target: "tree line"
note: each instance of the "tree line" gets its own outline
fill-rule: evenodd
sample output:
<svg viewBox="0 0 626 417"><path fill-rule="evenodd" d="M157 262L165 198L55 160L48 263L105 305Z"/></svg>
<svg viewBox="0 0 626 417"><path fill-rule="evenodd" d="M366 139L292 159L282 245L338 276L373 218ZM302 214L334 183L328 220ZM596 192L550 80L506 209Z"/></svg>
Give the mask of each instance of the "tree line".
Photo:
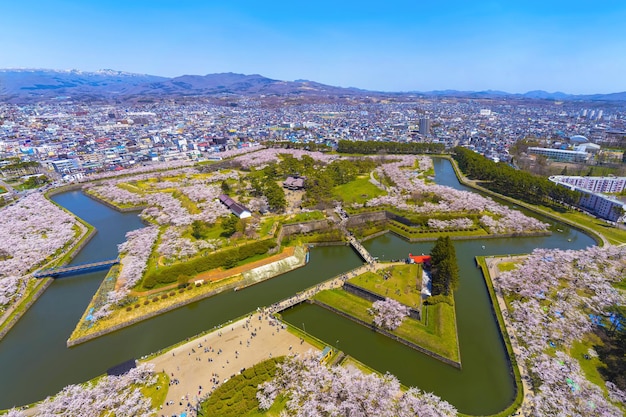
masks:
<svg viewBox="0 0 626 417"><path fill-rule="evenodd" d="M514 168L504 163L497 163L471 150L461 147L455 147L453 156L461 171L470 178L485 181L481 185L488 189L499 193L531 204L558 207L563 204L571 206L577 204L580 198L580 193L559 185L544 177L537 176Z"/></svg>
<svg viewBox="0 0 626 417"><path fill-rule="evenodd" d="M306 142L277 141L268 141L263 143L263 145L269 148L295 149L300 149L310 151L331 152L332 148L324 143Z"/></svg>
<svg viewBox="0 0 626 417"><path fill-rule="evenodd" d="M445 149L445 145L440 143L433 143L411 142L409 143L397 142L361 141L340 140L338 143L337 152L342 153L373 154L384 152L391 154L422 154L443 153Z"/></svg>

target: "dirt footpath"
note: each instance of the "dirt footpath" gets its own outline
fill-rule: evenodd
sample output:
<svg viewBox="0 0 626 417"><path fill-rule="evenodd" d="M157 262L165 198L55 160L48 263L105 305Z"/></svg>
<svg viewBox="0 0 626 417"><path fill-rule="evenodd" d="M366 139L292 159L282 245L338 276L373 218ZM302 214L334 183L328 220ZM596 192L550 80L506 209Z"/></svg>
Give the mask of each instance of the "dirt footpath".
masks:
<svg viewBox="0 0 626 417"><path fill-rule="evenodd" d="M261 313L255 313L247 318L225 326L221 329L188 342L148 362L154 364L156 372L166 371L171 381L163 409L157 410L159 415L179 415L185 411L189 417L196 413L191 411L201 398L213 391L217 386L241 371L267 359L293 353L303 353L309 350L316 350L313 346L303 341L283 328L283 324Z"/></svg>

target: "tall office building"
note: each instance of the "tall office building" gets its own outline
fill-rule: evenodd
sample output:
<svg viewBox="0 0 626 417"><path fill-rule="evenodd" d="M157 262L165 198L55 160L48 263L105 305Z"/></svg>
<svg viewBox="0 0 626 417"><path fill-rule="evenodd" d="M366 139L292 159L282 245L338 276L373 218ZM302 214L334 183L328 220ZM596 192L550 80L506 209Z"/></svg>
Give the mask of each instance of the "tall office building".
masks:
<svg viewBox="0 0 626 417"><path fill-rule="evenodd" d="M422 135L428 135L430 132L431 123L430 119L426 118L420 118L419 121L419 133Z"/></svg>

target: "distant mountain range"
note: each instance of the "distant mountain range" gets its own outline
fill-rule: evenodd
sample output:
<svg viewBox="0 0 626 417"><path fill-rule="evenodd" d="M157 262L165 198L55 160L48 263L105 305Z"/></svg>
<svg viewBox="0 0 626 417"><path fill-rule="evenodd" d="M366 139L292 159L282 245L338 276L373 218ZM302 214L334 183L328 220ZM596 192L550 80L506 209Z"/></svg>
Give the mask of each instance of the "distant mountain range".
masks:
<svg viewBox="0 0 626 417"><path fill-rule="evenodd" d="M510 93L496 90L474 91L444 90L436 90L425 92L415 92L415 94L422 94L428 96L445 96L456 97L479 98L522 98L542 100L571 101L608 101L613 102L622 101L626 101L626 92L613 93L607 94L574 95L561 92L556 92L552 93L541 90L535 90L524 93Z"/></svg>
<svg viewBox="0 0 626 417"><path fill-rule="evenodd" d="M321 96L334 97L398 95L443 96L473 98L521 98L545 100L614 101L626 101L626 92L609 94L583 95L571 95L559 92L531 91L524 94L515 94L499 91L463 91L451 90L420 92L377 92L351 88L336 87L305 80L287 81L276 80L257 75L247 75L231 73L200 75L185 75L172 78L110 70L87 72L75 70L19 69L0 69L0 102L28 102L67 98L78 100L88 100L135 99L143 97L187 97L241 95L246 96Z"/></svg>

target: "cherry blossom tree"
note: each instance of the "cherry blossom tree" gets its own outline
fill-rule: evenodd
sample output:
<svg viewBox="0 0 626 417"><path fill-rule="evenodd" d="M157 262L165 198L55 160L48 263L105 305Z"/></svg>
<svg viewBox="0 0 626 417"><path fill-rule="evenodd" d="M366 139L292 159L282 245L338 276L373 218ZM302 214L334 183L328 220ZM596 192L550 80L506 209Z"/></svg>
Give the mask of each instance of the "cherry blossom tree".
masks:
<svg viewBox="0 0 626 417"><path fill-rule="evenodd" d="M243 168L248 169L252 167L260 168L279 160L279 156L283 154L287 154L297 159L301 159L303 155L309 156L319 162L328 163L341 158L340 156L319 152L314 152L296 149L277 149L272 148L268 149L264 149L258 152L237 157L235 160L240 163Z"/></svg>
<svg viewBox="0 0 626 417"><path fill-rule="evenodd" d="M451 229L461 230L473 228L475 226L473 221L468 218L458 218L456 219L447 220L431 219L428 220L428 227L432 229L442 230Z"/></svg>
<svg viewBox="0 0 626 417"><path fill-rule="evenodd" d="M24 282L20 277L12 276L9 276L0 278L0 312L2 312L4 308L3 307L8 304L16 298L20 297L22 293Z"/></svg>
<svg viewBox="0 0 626 417"><path fill-rule="evenodd" d="M588 248L580 251L551 249L536 249L514 270L505 272L494 278L494 286L511 298L509 318L519 342L518 360L525 362L535 377L536 391L531 400L532 414L537 415L614 416L622 414L611 402L623 401L622 395L607 383L608 399L600 388L586 379L577 361L567 353L574 342L582 340L594 327L588 314L605 315L609 308L615 305L624 305L626 297L611 285L622 280L626 269L626 247L607 246Z"/></svg>
<svg viewBox="0 0 626 417"><path fill-rule="evenodd" d="M0 264L0 279L10 276L22 276L58 251L75 238L78 226L74 217L49 201L39 193L31 193L14 204L3 208L0 212L0 251L4 254Z"/></svg>
<svg viewBox="0 0 626 417"><path fill-rule="evenodd" d="M150 386L155 384L157 380L152 367L149 365L141 364L122 376L105 376L94 383L89 383L82 385L70 385L54 396L48 398L38 405L38 411L36 416L70 416L93 417L111 416L120 417L153 416L155 411L151 406L151 399L144 396L141 392L140 385Z"/></svg>
<svg viewBox="0 0 626 417"><path fill-rule="evenodd" d="M268 410L278 395L286 395L288 399L285 412L287 416L301 417L310 416L358 416L397 417L434 416L441 417L457 415L456 408L432 394L424 393L414 387L403 393L396 377L390 374L379 376L375 374L366 374L352 366L344 367L338 366L328 367L320 362L313 354L302 357L288 356L283 363L279 364L275 378L260 385L257 394L261 410Z"/></svg>
<svg viewBox="0 0 626 417"><path fill-rule="evenodd" d="M374 302L368 312L374 316L373 321L376 326L391 330L396 329L409 314L409 307L391 298L387 298L384 300L379 300Z"/></svg>
<svg viewBox="0 0 626 417"><path fill-rule="evenodd" d="M515 210L510 209L476 193L458 190L450 187L427 183L420 177L419 173L412 169L418 160L419 166L427 166L422 160L427 157L422 156L418 157L410 155L393 155L393 162L386 163L376 170L380 176L388 177L396 185L387 189L388 195L373 198L366 202L366 206L392 206L401 210L425 214L438 213L457 213L462 212L473 213L482 215L480 222L491 233L517 233L529 231L546 231L549 225ZM437 195L437 202L426 201L420 204L411 204L408 200L412 194ZM444 230L444 223L436 219L432 227ZM461 222L458 228L469 227L469 222Z"/></svg>

